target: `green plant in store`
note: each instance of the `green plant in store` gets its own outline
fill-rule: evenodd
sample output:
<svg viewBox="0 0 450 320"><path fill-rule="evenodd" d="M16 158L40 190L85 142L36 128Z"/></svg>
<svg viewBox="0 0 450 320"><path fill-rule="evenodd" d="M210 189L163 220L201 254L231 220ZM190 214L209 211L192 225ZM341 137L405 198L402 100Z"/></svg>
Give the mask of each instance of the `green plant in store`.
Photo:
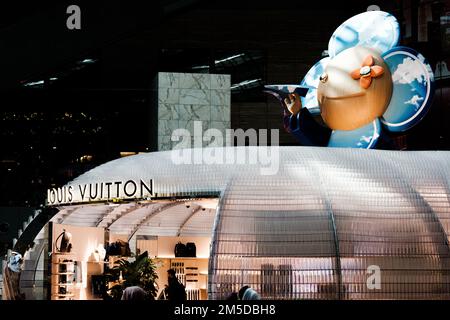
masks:
<svg viewBox="0 0 450 320"><path fill-rule="evenodd" d="M148 251L136 256L135 260L131 262L126 259L121 259L115 262L116 265L106 275L108 281L114 281L117 283L108 290L108 299L120 300L124 289L131 286L140 286L147 294L147 299L154 300L158 291L158 287L156 281L158 278L156 271L156 266L153 260L148 257Z"/></svg>

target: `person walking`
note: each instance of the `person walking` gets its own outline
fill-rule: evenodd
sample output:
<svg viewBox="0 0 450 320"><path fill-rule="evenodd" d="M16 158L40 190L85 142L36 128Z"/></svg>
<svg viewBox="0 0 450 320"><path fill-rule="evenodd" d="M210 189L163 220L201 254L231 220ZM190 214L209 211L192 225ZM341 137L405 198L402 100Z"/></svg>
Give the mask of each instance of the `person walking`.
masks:
<svg viewBox="0 0 450 320"><path fill-rule="evenodd" d="M186 293L184 285L180 283L176 277L176 274L174 269L170 269L167 271L168 275L168 284L165 289L166 290L167 298L169 301L173 301L178 302L187 300Z"/></svg>

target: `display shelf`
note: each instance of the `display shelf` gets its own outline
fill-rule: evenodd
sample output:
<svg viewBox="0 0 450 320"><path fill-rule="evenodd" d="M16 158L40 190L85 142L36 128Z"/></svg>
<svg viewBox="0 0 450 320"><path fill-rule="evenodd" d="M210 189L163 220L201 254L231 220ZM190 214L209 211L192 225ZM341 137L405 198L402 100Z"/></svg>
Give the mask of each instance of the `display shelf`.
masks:
<svg viewBox="0 0 450 320"><path fill-rule="evenodd" d="M57 300L70 299L75 297L75 285L74 280L76 275L76 271L75 266L76 266L75 255L74 253L53 253L52 256L51 288L51 295L52 299Z"/></svg>
<svg viewBox="0 0 450 320"><path fill-rule="evenodd" d="M207 273L205 273L205 263L208 259L207 258L193 257L175 257L171 258L163 258L168 260L168 265L171 269L175 270L175 275L180 282L185 286L188 301L189 300L202 300L207 299L207 295L205 289L207 285ZM201 274L201 270L206 274Z"/></svg>
<svg viewBox="0 0 450 320"><path fill-rule="evenodd" d="M53 275L73 275L76 273L74 272L63 272L59 273L53 273Z"/></svg>
<svg viewBox="0 0 450 320"><path fill-rule="evenodd" d="M69 256L76 256L76 253L74 252L53 252L50 254L54 255Z"/></svg>

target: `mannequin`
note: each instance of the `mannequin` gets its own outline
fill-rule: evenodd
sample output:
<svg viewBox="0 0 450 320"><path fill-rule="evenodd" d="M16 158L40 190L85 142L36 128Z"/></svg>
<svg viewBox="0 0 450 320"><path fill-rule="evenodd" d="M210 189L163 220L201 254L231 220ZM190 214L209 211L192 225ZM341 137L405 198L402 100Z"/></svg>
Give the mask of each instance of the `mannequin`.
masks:
<svg viewBox="0 0 450 320"><path fill-rule="evenodd" d="M20 289L19 285L21 272L23 263L22 255L16 252L12 252L5 267L3 271L3 300L22 300L25 298L23 294L20 293Z"/></svg>

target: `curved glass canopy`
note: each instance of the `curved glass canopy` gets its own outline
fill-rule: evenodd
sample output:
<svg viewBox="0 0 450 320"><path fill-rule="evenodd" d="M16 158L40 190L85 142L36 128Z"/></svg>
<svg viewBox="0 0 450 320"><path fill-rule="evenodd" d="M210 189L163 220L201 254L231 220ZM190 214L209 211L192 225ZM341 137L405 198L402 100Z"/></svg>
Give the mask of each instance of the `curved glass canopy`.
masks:
<svg viewBox="0 0 450 320"><path fill-rule="evenodd" d="M161 235L208 235L212 236L209 275L209 298L221 299L244 285L250 285L265 299L450 299L450 251L449 246L450 224L450 152L407 152L372 150L306 147L245 147L216 149L224 155L242 151L241 157L255 151L272 152L274 162L279 156L278 171L273 175L261 175L261 164L173 164L171 151L143 154L106 163L84 174L68 185L73 185L135 179L153 179L158 196L185 198L181 203L169 199L113 204L87 204L63 207L52 220L59 223L87 226L102 226L116 232L125 233L131 238L136 234ZM379 286L371 284L373 270L380 270ZM218 195L218 199L195 199L204 194ZM207 210L194 212L195 208L204 206ZM190 209L186 209L186 201L190 202Z"/></svg>

